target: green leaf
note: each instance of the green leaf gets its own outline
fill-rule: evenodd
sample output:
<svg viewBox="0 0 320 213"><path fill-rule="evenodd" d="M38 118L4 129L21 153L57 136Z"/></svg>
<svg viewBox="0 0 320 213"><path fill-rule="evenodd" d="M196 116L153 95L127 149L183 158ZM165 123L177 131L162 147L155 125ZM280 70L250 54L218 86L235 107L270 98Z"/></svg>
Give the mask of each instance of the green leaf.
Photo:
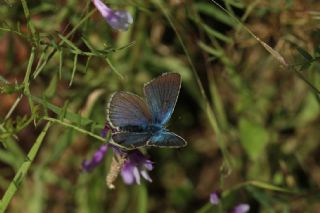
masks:
<svg viewBox="0 0 320 213"><path fill-rule="evenodd" d="M35 79L37 77L47 64L49 60L49 55L51 55L47 52L48 50L48 46L46 47L42 50L41 49L41 54L38 61L37 65L33 74L33 78Z"/></svg>
<svg viewBox="0 0 320 213"><path fill-rule="evenodd" d="M259 188L266 189L272 191L276 191L289 193L293 193L295 192L291 191L288 189L278 186L265 182L253 180L251 181L247 181L246 183L247 185L251 185Z"/></svg>
<svg viewBox="0 0 320 213"><path fill-rule="evenodd" d="M10 184L3 197L0 203L0 212L4 212L8 206L11 200L17 191L19 187L27 173L34 159L38 152L41 145L50 126L50 122L48 122L36 140L29 152L25 161L21 166Z"/></svg>
<svg viewBox="0 0 320 213"><path fill-rule="evenodd" d="M59 159L66 149L70 144L71 143L74 136L74 130L72 129L66 129L65 131L61 133L63 135L59 136L58 135L59 143L55 146L54 146L51 152L51 155L49 156L47 161L50 162L56 161Z"/></svg>
<svg viewBox="0 0 320 213"><path fill-rule="evenodd" d="M74 44L66 37L61 34L58 34L58 35L62 40L64 43L65 43L79 54L79 53L83 52Z"/></svg>
<svg viewBox="0 0 320 213"><path fill-rule="evenodd" d="M230 16L219 9L215 5L208 3L195 3L195 7L198 12L205 14L214 18L222 23L223 23L232 27L237 25L237 24Z"/></svg>
<svg viewBox="0 0 320 213"><path fill-rule="evenodd" d="M44 93L45 97L50 98L52 98L55 94L58 81L58 76L56 73L51 80L48 87L47 88Z"/></svg>
<svg viewBox="0 0 320 213"><path fill-rule="evenodd" d="M223 51L222 51L218 49L216 49L206 44L201 41L200 40L198 44L200 48L208 53L213 55L214 56L218 58L220 58L224 55Z"/></svg>
<svg viewBox="0 0 320 213"><path fill-rule="evenodd" d="M88 40L86 38L82 37L81 38L81 39L87 47L91 52L95 52L95 50Z"/></svg>
<svg viewBox="0 0 320 213"><path fill-rule="evenodd" d="M93 57L89 56L86 61L85 70L85 74L87 72L89 68L89 64L91 60L91 58Z"/></svg>
<svg viewBox="0 0 320 213"><path fill-rule="evenodd" d="M71 79L69 85L69 87L72 85L75 74L77 67L78 56L76 53L74 56L74 60L72 74Z"/></svg>
<svg viewBox="0 0 320 213"><path fill-rule="evenodd" d="M28 8L27 1L25 0L21 0L21 2L23 9L25 17L27 21L27 25L30 30L34 41L39 41L39 39L37 39L36 32L35 28L32 22L31 22L29 9Z"/></svg>
<svg viewBox="0 0 320 213"><path fill-rule="evenodd" d="M316 98L312 93L308 93L305 98L304 103L304 105L300 112L295 118L295 122L296 126L302 127L308 123L313 121L317 119L320 110L319 105L319 104Z"/></svg>
<svg viewBox="0 0 320 213"><path fill-rule="evenodd" d="M13 168L16 169L19 167L19 163L21 163L11 152L0 149L0 159L1 163L7 164L8 165Z"/></svg>
<svg viewBox="0 0 320 213"><path fill-rule="evenodd" d="M63 112L65 116L62 116L70 121L78 123L78 125L88 125L95 121L93 121L87 118L83 117L78 114L66 111L64 113L64 108L61 108L57 106L50 103L43 99L41 99L35 96L31 96L32 100L40 104L49 109L53 112L60 116Z"/></svg>
<svg viewBox="0 0 320 213"><path fill-rule="evenodd" d="M62 73L63 59L63 52L61 49L59 52L59 73L58 71L59 75L59 79L61 79Z"/></svg>
<svg viewBox="0 0 320 213"><path fill-rule="evenodd" d="M269 139L269 137L268 133L264 128L264 127L257 123L251 122L252 121L245 119L247 118L242 118L240 121L239 125L240 133L240 141L245 151L252 161L256 160L263 154L264 150L265 147Z"/></svg>
<svg viewBox="0 0 320 213"><path fill-rule="evenodd" d="M312 55L309 54L306 50L294 43L291 43L296 50L309 62L313 62L313 60L314 60Z"/></svg>
<svg viewBox="0 0 320 213"><path fill-rule="evenodd" d="M240 0L226 0L226 3L231 5L232 6L237 8L242 9L245 7L245 3L244 3Z"/></svg>
<svg viewBox="0 0 320 213"><path fill-rule="evenodd" d="M224 34L216 30L215 30L209 26L205 24L202 24L204 29L208 34L209 35L214 37L218 39L227 43L231 43L232 42L232 38L230 38Z"/></svg>

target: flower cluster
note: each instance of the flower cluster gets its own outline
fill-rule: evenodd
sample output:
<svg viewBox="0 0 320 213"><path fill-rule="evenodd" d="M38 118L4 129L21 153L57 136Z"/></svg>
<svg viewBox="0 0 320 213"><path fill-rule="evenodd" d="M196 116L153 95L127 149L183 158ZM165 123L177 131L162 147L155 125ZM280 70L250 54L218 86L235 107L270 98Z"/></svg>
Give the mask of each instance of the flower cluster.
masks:
<svg viewBox="0 0 320 213"><path fill-rule="evenodd" d="M100 146L100 148L98 149L90 160L84 160L82 164L82 167L84 171L89 172L95 168L95 167L101 163L104 158L105 155L108 149L108 145L104 144L105 145Z"/></svg>
<svg viewBox="0 0 320 213"><path fill-rule="evenodd" d="M150 182L152 182L152 180L147 172L152 170L153 168L153 163L143 155L140 151L136 150L135 150L128 154L128 158L127 160L123 166L121 171L121 175L123 179L126 184L136 184L134 183L140 184L140 175L146 180Z"/></svg>
<svg viewBox="0 0 320 213"><path fill-rule="evenodd" d="M98 149L90 160L84 160L82 164L83 171L89 172L99 165L103 160L109 148L111 148L114 155L114 159L111 165L110 171L107 176L107 184L110 188L114 188L113 183L120 171L120 173L124 182L129 185L134 184L141 184L141 175L146 181L152 182L152 180L147 172L153 170L153 163L144 155L138 150L134 150L129 152L125 152L117 147L110 144L104 144ZM109 130L109 128L106 124L100 135L105 138Z"/></svg>

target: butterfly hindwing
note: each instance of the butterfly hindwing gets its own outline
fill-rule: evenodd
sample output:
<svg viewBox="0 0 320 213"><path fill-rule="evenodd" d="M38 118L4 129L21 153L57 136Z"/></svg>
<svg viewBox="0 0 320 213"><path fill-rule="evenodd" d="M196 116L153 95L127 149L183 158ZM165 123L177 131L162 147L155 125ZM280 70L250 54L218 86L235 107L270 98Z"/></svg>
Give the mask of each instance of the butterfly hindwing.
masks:
<svg viewBox="0 0 320 213"><path fill-rule="evenodd" d="M143 128L145 126L151 121L152 117L148 108L145 102L138 96L131 93L125 92L115 92L111 97L107 107L107 119L112 128L120 129L129 126L134 126Z"/></svg>
<svg viewBox="0 0 320 213"><path fill-rule="evenodd" d="M172 114L178 97L181 84L181 76L177 73L166 73L146 84L144 87L144 92L146 99L148 107L152 115L152 123L157 124L165 125L170 118Z"/></svg>
<svg viewBox="0 0 320 213"><path fill-rule="evenodd" d="M187 145L187 142L181 137L172 132L162 131L161 132L155 135L153 135L147 143L148 146L164 147L173 148L183 147Z"/></svg>
<svg viewBox="0 0 320 213"><path fill-rule="evenodd" d="M151 133L143 132L117 132L112 134L112 140L116 143L127 148L136 148L140 147L145 146L148 141L151 137L152 135Z"/></svg>

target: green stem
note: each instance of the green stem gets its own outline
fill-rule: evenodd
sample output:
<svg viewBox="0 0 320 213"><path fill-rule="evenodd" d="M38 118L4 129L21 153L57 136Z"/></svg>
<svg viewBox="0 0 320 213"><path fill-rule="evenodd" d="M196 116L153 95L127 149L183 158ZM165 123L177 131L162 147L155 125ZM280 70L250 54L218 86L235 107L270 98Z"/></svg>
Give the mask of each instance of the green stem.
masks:
<svg viewBox="0 0 320 213"><path fill-rule="evenodd" d="M104 142L108 141L108 143L121 148L124 149L128 149L124 147L123 147L118 144L117 144L110 140L111 135L109 133L106 139L91 132L81 128L73 125L69 123L65 122L64 121L49 117L45 117L42 119L49 121L60 124L61 125L71 128L72 128L77 131L90 136L100 141L100 142Z"/></svg>
<svg viewBox="0 0 320 213"><path fill-rule="evenodd" d="M27 24L30 29L32 37L33 40L36 41L35 36L36 31L32 23L30 18L30 14L27 4L26 0L21 0L21 2L23 9L27 22Z"/></svg>

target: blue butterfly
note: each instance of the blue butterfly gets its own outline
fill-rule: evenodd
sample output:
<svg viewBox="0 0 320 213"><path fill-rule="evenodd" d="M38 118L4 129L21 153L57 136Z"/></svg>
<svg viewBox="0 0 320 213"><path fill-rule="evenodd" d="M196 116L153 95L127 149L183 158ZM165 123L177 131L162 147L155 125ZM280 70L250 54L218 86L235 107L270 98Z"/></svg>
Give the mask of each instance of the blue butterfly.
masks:
<svg viewBox="0 0 320 213"><path fill-rule="evenodd" d="M173 112L179 93L181 85L181 76L177 73L166 73L149 82L144 85L144 94L146 99L146 103L143 99L136 95L128 92L115 92L111 97L108 103L107 110L107 120L113 131L112 136L112 140L116 143L126 148L136 148L144 146L152 146L176 148L186 146L187 142L181 137L172 132L168 131L165 127Z"/></svg>

